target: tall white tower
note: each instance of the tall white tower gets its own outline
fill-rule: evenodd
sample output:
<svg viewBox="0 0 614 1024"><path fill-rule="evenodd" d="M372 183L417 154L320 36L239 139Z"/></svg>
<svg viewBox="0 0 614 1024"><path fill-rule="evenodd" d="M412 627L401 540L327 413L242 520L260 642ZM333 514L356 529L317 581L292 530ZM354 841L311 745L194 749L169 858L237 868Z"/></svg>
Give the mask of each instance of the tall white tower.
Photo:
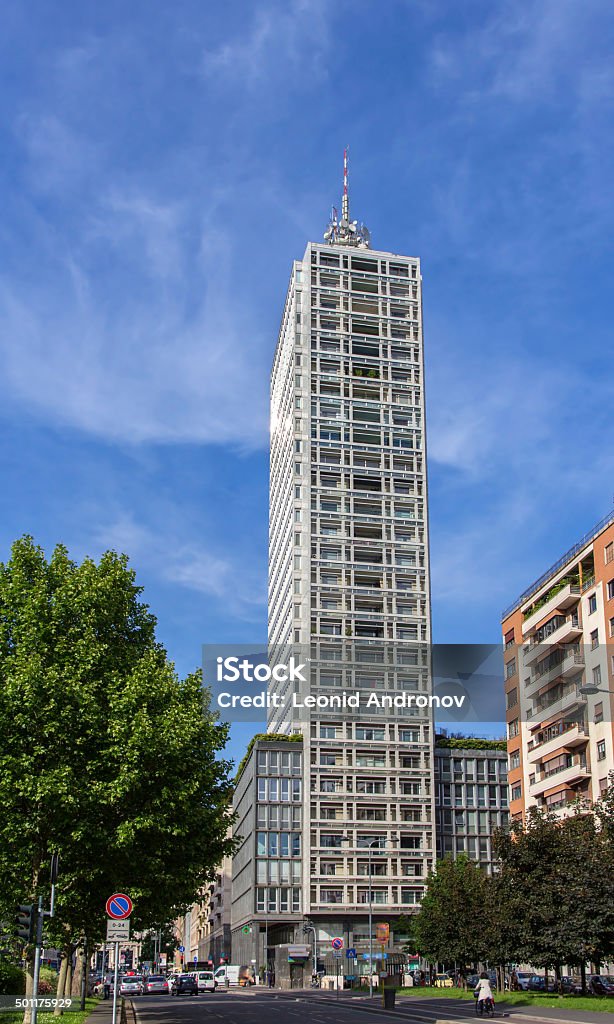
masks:
<svg viewBox="0 0 614 1024"><path fill-rule="evenodd" d="M325 698L325 706L306 710L270 709L269 732L304 733L303 866L303 911L315 925L320 943L338 933L362 952L369 947L368 921L390 922L418 907L434 849L433 731L429 712L415 707L385 707L376 702L382 695L429 693L430 610L421 277L419 259L372 249L368 229L350 218L345 151L342 217L334 209L322 243L308 243L303 259L293 264L272 371L271 417L269 601L269 644L298 646L311 663L311 695ZM360 694L361 707L332 706L329 697Z"/></svg>

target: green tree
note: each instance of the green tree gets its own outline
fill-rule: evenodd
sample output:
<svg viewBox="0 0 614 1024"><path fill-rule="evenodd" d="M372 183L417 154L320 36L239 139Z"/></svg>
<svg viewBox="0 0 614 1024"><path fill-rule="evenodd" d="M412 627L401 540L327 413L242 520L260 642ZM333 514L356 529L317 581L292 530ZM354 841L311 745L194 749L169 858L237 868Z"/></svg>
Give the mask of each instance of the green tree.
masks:
<svg viewBox="0 0 614 1024"><path fill-rule="evenodd" d="M128 890L135 902L134 927L147 927L191 903L217 863L229 850L229 762L217 757L226 742L226 729L211 716L198 672L180 680L155 636L155 618L140 599L141 591L125 556L107 551L97 564L90 558L76 564L59 545L48 560L29 536L14 543L10 561L0 565L0 784L0 916L9 919L16 903L34 901L40 892L48 899L48 866L53 850L61 855L56 918L49 928L50 937L68 948L86 934L92 941L102 938L105 898L116 889Z"/></svg>
<svg viewBox="0 0 614 1024"><path fill-rule="evenodd" d="M484 921L488 911L486 900L486 877L479 867L464 854L455 859L447 858L438 862L435 871L429 875L420 911L416 918L415 933L420 953L435 962L458 963L463 968L468 962L476 962L486 957Z"/></svg>

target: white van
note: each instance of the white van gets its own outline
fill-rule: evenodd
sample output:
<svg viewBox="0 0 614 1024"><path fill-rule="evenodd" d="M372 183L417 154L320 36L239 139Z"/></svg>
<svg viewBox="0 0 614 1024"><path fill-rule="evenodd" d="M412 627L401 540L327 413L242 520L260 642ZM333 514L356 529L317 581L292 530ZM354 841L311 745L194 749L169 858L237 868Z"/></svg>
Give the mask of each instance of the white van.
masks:
<svg viewBox="0 0 614 1024"><path fill-rule="evenodd" d="M203 991L215 991L217 984L212 971L196 971L195 976L197 981L199 993Z"/></svg>
<svg viewBox="0 0 614 1024"><path fill-rule="evenodd" d="M227 964L219 967L215 972L214 976L216 983L220 986L239 986L244 987L253 985L255 981L253 969L247 966L233 965Z"/></svg>

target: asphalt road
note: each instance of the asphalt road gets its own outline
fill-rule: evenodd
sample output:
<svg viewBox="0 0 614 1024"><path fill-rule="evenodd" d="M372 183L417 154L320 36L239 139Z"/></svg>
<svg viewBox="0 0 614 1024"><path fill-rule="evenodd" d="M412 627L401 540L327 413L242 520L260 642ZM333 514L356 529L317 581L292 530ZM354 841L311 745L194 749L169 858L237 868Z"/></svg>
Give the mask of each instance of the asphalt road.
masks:
<svg viewBox="0 0 614 1024"><path fill-rule="evenodd" d="M379 1005L375 1011L370 1010L361 999L359 1008L357 1002L341 998L337 1000L334 993L311 995L295 994L280 994L263 990L244 992L231 990L230 992L202 993L198 997L186 996L175 997L157 996L142 997L133 1000L140 1024L241 1024L313 1024L385 1024L408 1019L424 1024L434 1024L435 1020L448 1019L452 1021L475 1021L472 1003L459 1015L456 1007L429 1008L426 1013L421 1009L411 1013L384 1013Z"/></svg>
<svg viewBox="0 0 614 1024"><path fill-rule="evenodd" d="M336 998L335 993L281 993L260 989L203 993L196 997L145 996L133 1000L140 1024L266 1024L381 1024L390 1024L401 1021L418 1024L435 1024L440 1021L462 1024L476 1021L473 1003L446 999L421 999L414 997L399 1002L394 1012L383 1011L378 998L372 1009L364 999ZM604 1014L581 1011L561 1011L538 1008L534 1019L529 1007L505 1007L496 1013L495 1020L509 1024L534 1024L535 1020L543 1022L548 1019L581 1022L599 1021L606 1024Z"/></svg>

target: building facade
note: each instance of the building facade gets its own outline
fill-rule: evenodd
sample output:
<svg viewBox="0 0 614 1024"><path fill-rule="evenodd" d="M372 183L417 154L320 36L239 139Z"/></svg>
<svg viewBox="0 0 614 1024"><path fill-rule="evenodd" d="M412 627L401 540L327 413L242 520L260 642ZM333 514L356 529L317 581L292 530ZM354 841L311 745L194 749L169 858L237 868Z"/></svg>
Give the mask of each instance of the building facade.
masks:
<svg viewBox="0 0 614 1024"><path fill-rule="evenodd" d="M231 932L232 963L253 965L259 973L274 959L274 948L280 944L293 942L297 933L302 932L303 918L302 886L304 841L303 830L303 743L300 735L292 739L268 734L255 736L237 773L233 806L236 816L233 834L240 839L232 861Z"/></svg>
<svg viewBox="0 0 614 1024"><path fill-rule="evenodd" d="M502 615L509 764L510 806L512 817L520 820L532 805L564 815L578 798L595 801L608 785L608 775L614 768L612 721L614 678L614 512L600 522L522 594Z"/></svg>
<svg viewBox="0 0 614 1024"><path fill-rule="evenodd" d="M346 191L341 220L332 219L323 244L308 243L303 258L293 263L271 378L270 540L269 555L269 643L275 648L299 648L310 663L309 693L323 705L298 712L288 707L288 685L272 685L284 705L270 710L268 729L275 733L303 735L303 853L300 913L315 925L318 943L343 934L349 946L368 949L368 906L374 920L389 921L418 908L434 853L433 727L430 710L380 705L380 694L429 694L430 605L421 276L418 258L370 249L367 229L350 221ZM361 708L352 709L342 702L348 694L360 694Z"/></svg>
<svg viewBox="0 0 614 1024"><path fill-rule="evenodd" d="M437 736L435 751L436 809L436 842L438 859L465 854L490 875L495 869L495 859L492 848L492 835L495 829L507 826L509 822L508 775L507 768L508 760L505 742L501 741L474 738L468 739Z"/></svg>

